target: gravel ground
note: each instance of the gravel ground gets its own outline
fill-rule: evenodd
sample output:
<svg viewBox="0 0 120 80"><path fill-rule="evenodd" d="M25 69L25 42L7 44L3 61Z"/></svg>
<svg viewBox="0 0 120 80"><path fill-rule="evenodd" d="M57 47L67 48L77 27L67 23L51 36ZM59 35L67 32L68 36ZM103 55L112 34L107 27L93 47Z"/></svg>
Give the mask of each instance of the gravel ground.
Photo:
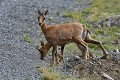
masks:
<svg viewBox="0 0 120 80"><path fill-rule="evenodd" d="M61 16L63 15L65 10L72 10L70 11L77 10L81 10L88 6L90 1L91 0L84 0L80 3L77 2L77 0L0 0L0 80L23 80L28 78L31 80L41 80L41 77L38 70L36 68L35 70L35 65L39 65L38 64L42 65L46 65L47 63L39 59L39 52L36 50L35 45L39 38L40 40L40 38L41 33L39 31L39 29L37 21L37 10L38 8L43 11L48 9L49 11L48 18L52 17L54 19L51 21L48 20L48 24L50 25L64 22L67 20ZM31 36L29 37L32 37L32 41L33 41L31 45L23 40L23 36L26 34ZM58 15L59 13L59 17Z"/></svg>

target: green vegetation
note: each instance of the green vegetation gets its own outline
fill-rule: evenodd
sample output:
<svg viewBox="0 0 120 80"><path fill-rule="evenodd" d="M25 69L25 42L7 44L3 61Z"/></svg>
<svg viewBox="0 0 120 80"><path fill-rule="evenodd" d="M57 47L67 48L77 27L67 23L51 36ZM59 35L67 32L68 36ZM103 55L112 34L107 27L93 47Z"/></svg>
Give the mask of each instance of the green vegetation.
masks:
<svg viewBox="0 0 120 80"><path fill-rule="evenodd" d="M58 72L60 71L56 71L54 67L50 67L46 68L47 67L42 67L39 65L36 66L36 67L40 72L42 76L43 80L100 80L100 77L98 75L92 74L94 75L90 75L80 74L84 76L83 78L75 78L75 76L70 75L63 73Z"/></svg>
<svg viewBox="0 0 120 80"><path fill-rule="evenodd" d="M27 31L28 33L23 35L23 39L24 41L29 43L31 45L33 43L32 38L30 34L33 29L34 29L34 25L33 24L29 24L31 25L28 25ZM40 31L40 30L39 29L39 31Z"/></svg>
<svg viewBox="0 0 120 80"><path fill-rule="evenodd" d="M112 1L106 0L92 0L91 5L90 7L85 9L82 11L75 11L77 12L69 11L65 11L64 17L65 16L66 17L70 17L74 19L72 20L83 21L83 19L87 19L86 20L91 22L98 21L101 19L104 19L110 17L114 15L120 14L120 9L119 4L120 6L120 1L118 0L110 0ZM78 0L78 2L81 2L81 0Z"/></svg>
<svg viewBox="0 0 120 80"><path fill-rule="evenodd" d="M59 80L59 76L61 76L56 72L55 71L55 70L51 68L45 68L38 66L35 67L38 68L38 69L42 74L43 79L46 80Z"/></svg>
<svg viewBox="0 0 120 80"><path fill-rule="evenodd" d="M103 26L105 27L95 28L91 26L92 25L87 22L97 22L101 20L103 20L107 18L112 17L115 15L120 14L120 6L119 8L120 1L118 0L110 0L112 1L106 0L92 0L90 7L87 8L82 11L74 11L76 12L69 11L65 11L64 16L64 17L68 17L73 19L73 23L75 21L80 22L84 24L91 30L92 34L91 34L93 38L97 40L102 42L104 46L107 50L111 50L120 49L120 46L116 43L118 39L119 41L120 39L120 30L119 28L115 26L111 27ZM79 52L79 49L78 51L76 47L78 46L74 46L72 43L72 47L68 46L67 48L68 50L66 51L70 50L70 52L74 52L75 50ZM92 50L89 50L93 52L91 53L96 53L94 52L99 49L98 48L96 45L89 45L90 48L94 48L95 51ZM80 2L81 2L81 0L77 0ZM74 47L74 51L73 49Z"/></svg>
<svg viewBox="0 0 120 80"><path fill-rule="evenodd" d="M43 67L42 67L39 65L36 66L36 67L40 72L41 73L44 80L81 80L76 78L75 78L72 76L63 74L57 71L52 67L47 68Z"/></svg>
<svg viewBox="0 0 120 80"><path fill-rule="evenodd" d="M31 44L32 44L32 39L29 35L25 34L24 36L23 34L23 40Z"/></svg>
<svg viewBox="0 0 120 80"><path fill-rule="evenodd" d="M92 0L90 8L86 8L85 11L84 9L82 13L85 14L85 15L87 19L88 20L92 22L97 21L101 20L99 19L104 19L108 17L111 17L112 16L120 13L120 9L119 4L120 6L120 1L118 0L110 0L112 1L106 0ZM82 1L80 0L79 0L77 1Z"/></svg>
<svg viewBox="0 0 120 80"><path fill-rule="evenodd" d="M68 17L72 18L76 21L77 21L81 20L79 19L82 18L82 16L83 16L81 11L72 12L66 11L65 10L64 17Z"/></svg>
<svg viewBox="0 0 120 80"><path fill-rule="evenodd" d="M120 6L119 8L120 1L118 0L110 0L112 1L106 0L93 0L91 7L91 8L88 9L88 12L92 14L90 14L88 15L88 19L92 21L96 21L100 19L98 18L100 18L104 19L113 15L118 14L120 13Z"/></svg>
<svg viewBox="0 0 120 80"><path fill-rule="evenodd" d="M30 80L30 78L29 77L25 77L25 79L23 80Z"/></svg>
<svg viewBox="0 0 120 80"><path fill-rule="evenodd" d="M120 49L120 46L117 46L117 42L115 41L120 40L120 34L119 36L120 30L118 27L114 26L109 28L105 26L103 27L99 28L101 29L96 29L96 31L94 33L93 37L98 40L104 42L105 46L106 49L111 50ZM102 32L102 33L101 34L101 32ZM96 37L96 35L97 35L97 36Z"/></svg>

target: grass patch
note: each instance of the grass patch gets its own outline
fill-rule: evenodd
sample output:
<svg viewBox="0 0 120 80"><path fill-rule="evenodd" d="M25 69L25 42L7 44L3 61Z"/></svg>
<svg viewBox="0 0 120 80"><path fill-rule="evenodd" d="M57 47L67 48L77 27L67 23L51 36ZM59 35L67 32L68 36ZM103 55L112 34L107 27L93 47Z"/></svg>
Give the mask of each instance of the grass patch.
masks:
<svg viewBox="0 0 120 80"><path fill-rule="evenodd" d="M93 76L91 75L80 78L77 78L71 75L68 75L64 73L61 73L57 71L52 67L49 67L45 68L47 67L42 67L39 65L36 66L36 67L40 72L42 76L43 80L102 80L98 77L100 76L95 75Z"/></svg>
<svg viewBox="0 0 120 80"><path fill-rule="evenodd" d="M94 31L92 31L93 33L93 38L95 38L95 39L100 41L104 43L104 47L108 50L111 50L120 49L120 45L119 47L116 43L115 45L116 40L120 40L120 36L118 34L120 33L120 29L116 26L111 27L109 28L105 26L100 28L99 28ZM96 35L97 35L97 36L96 37Z"/></svg>
<svg viewBox="0 0 120 80"><path fill-rule="evenodd" d="M112 1L106 0L93 0L90 8L88 8L82 12L90 13L87 15L87 19L92 22L97 21L101 20L99 19L104 19L110 17L114 15L120 14L120 6L119 8L120 1L118 0L110 0Z"/></svg>
<svg viewBox="0 0 120 80"><path fill-rule="evenodd" d="M61 76L56 72L55 71L53 68L46 68L38 66L35 67L40 71L41 75L42 73L43 80L59 80L59 76Z"/></svg>
<svg viewBox="0 0 120 80"><path fill-rule="evenodd" d="M73 18L73 20L81 21L82 19L86 19L88 21L93 22L98 21L102 19L107 19L105 18L111 17L115 15L120 14L120 9L119 4L120 6L120 1L118 0L110 0L112 1L106 0L92 0L91 5L89 8L87 8L82 11L70 12L72 11L65 11L64 15L65 17L69 17Z"/></svg>
<svg viewBox="0 0 120 80"><path fill-rule="evenodd" d="M82 19L83 14L82 13L81 11L72 12L68 11L65 11L64 15L62 16L67 17L69 17L73 19L75 21L80 21L78 20Z"/></svg>
<svg viewBox="0 0 120 80"><path fill-rule="evenodd" d="M25 34L24 36L23 34L23 40L31 44L32 44L32 39L29 35Z"/></svg>
<svg viewBox="0 0 120 80"><path fill-rule="evenodd" d="M30 80L30 78L29 77L25 77L25 79L23 80Z"/></svg>
<svg viewBox="0 0 120 80"><path fill-rule="evenodd" d="M75 43L68 43L70 44L66 45L64 51L65 55L72 55L77 53L81 53L81 52Z"/></svg>
<svg viewBox="0 0 120 80"><path fill-rule="evenodd" d="M42 75L43 80L81 80L69 75L63 74L57 71L52 67L47 67L49 68L42 67L39 65L36 66L36 67L40 72Z"/></svg>

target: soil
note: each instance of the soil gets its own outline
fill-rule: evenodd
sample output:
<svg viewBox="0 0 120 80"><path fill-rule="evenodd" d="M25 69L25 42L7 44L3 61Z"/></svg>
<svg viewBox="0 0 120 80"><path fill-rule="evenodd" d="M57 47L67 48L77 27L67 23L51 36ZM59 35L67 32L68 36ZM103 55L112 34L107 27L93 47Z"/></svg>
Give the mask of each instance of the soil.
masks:
<svg viewBox="0 0 120 80"><path fill-rule="evenodd" d="M73 69L73 75L75 75L75 76L80 78L84 80L84 79L87 80L119 80L120 78L119 74L120 76L120 53L116 54L115 56L111 56L110 58L106 60L98 58L93 59L85 61L80 58L81 57L76 56L72 57L69 59L67 64L65 65L68 67L72 69ZM116 58L116 56L119 56L119 58Z"/></svg>

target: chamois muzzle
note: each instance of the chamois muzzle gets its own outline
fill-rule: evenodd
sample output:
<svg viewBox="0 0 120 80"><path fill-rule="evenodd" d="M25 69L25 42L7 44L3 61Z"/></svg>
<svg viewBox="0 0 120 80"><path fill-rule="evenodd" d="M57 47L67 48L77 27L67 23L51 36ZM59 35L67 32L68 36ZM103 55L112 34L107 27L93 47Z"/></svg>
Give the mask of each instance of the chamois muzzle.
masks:
<svg viewBox="0 0 120 80"><path fill-rule="evenodd" d="M39 23L39 25L40 27L42 23Z"/></svg>
<svg viewBox="0 0 120 80"><path fill-rule="evenodd" d="M41 60L44 60L44 58L41 58Z"/></svg>

